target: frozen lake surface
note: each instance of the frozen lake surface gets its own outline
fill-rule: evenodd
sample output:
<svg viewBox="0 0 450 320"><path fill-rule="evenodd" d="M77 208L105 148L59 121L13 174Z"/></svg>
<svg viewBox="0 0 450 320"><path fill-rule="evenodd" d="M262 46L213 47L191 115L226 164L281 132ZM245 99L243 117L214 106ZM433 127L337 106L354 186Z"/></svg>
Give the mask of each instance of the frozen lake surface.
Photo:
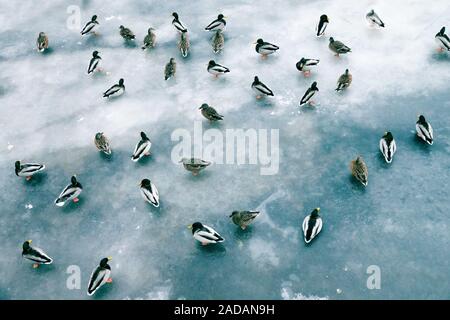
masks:
<svg viewBox="0 0 450 320"><path fill-rule="evenodd" d="M226 1L167 1L121 1L106 4L102 1L72 1L80 9L82 26L96 13L100 23L99 36L81 37L79 31L67 27L67 3L22 3L0 0L2 28L0 35L0 128L0 243L0 299L85 299L89 275L103 257L111 256L113 283L100 289L93 299L449 299L450 189L447 182L450 176L450 53L437 54L434 36L450 19L449 1L434 1L432 6L424 1ZM196 178L171 161L171 133L180 128L193 131L195 121L203 121L203 129L279 129L280 167L278 174L263 176L258 165L211 165ZM204 247L197 243L186 226L198 220L214 227L227 240L222 244ZM314 207L320 207L324 225L321 234L306 247L302 238L301 221ZM54 258L54 264L34 269L21 256L21 245L28 238ZM221 12L227 17L224 51L216 56L210 46L211 34L202 30ZM75 173L84 188L79 202L59 209L53 202ZM191 54L183 60L177 48L178 35L171 24L173 11L177 11L190 32ZM366 189L352 179L347 165L360 153L369 167L369 183ZM386 165L377 146L384 131L392 131L399 147L392 164ZM152 156L136 164L129 159L141 131L145 131L153 142ZM14 162L43 162L48 169L28 182L14 175ZM414 136L417 114L424 114L434 128L435 145L427 146ZM138 182L149 177L159 189L161 208L150 207L140 196ZM247 230L241 231L227 218L233 210L261 210L261 214ZM298 108L299 100L314 80L320 89L316 109ZM197 109L206 101L226 117L222 123L210 126ZM255 74L276 93L274 97L257 101L250 87ZM257 37L281 46L279 51L263 61L253 48ZM304 78L294 66L302 56L322 60L310 78ZM100 130L110 138L114 154L109 158L98 153L92 139ZM327 47L329 35L353 48L351 53L336 59ZM126 94L114 100L102 99L102 93L121 78L125 78ZM86 71L93 50L99 50L106 73L88 76ZM366 269L373 264L381 269L381 289L368 290ZM215 81L205 68L210 58L230 68L231 72ZM74 265L81 269L81 290L66 288L67 268ZM337 78L349 67L354 81L348 90L338 95L334 90ZM147 53L139 49L150 25L156 29L157 47ZM370 28L363 17L373 7L387 25L385 29ZM118 29L122 24L137 33L137 46L124 45ZM331 18L324 38L315 38L315 25L323 12ZM50 50L42 55L35 50L35 41L40 30L49 36ZM164 66L172 56L178 61L176 77L166 82L163 78Z"/></svg>

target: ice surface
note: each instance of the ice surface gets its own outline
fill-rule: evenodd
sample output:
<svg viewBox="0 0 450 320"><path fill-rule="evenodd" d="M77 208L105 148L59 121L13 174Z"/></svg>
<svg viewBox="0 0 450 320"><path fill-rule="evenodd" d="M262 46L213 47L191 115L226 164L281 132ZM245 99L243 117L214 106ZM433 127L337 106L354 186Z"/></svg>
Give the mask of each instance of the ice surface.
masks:
<svg viewBox="0 0 450 320"><path fill-rule="evenodd" d="M114 282L98 291L93 299L258 299L327 298L332 299L449 298L449 243L450 93L450 54L437 54L434 36L450 17L448 1L355 1L146 1L72 1L80 8L82 25L97 13L100 22L99 37L83 37L66 26L68 4L50 2L35 4L0 0L1 45L0 56L0 191L0 243L0 299L85 299L89 274L102 258L110 255ZM226 117L220 125L203 124L204 128L280 129L280 172L274 176L260 176L259 166L211 165L196 178L171 161L171 134L177 127L193 131L194 120L203 120L198 108L205 101ZM223 245L200 247L185 226L199 220L215 228L226 240ZM202 29L221 12L228 16L224 52L215 56L210 45L211 34ZM22 243L28 238L54 258L54 264L34 270L20 255ZM323 232L308 246L304 245L300 225L303 218L319 205L324 223ZM52 202L75 173L84 187L79 203L57 208ZM176 10L190 31L191 53L183 60L177 48L178 36L171 24L171 13ZM362 154L369 168L369 185L365 190L351 179L347 163L358 154ZM436 143L429 148L414 137L414 123L421 112L433 125ZM48 169L28 182L14 175L14 160L44 163ZM378 149L378 141L386 130L392 131L399 147L391 165L386 165ZM135 164L129 159L141 131L145 131L153 142L151 158ZM233 210L259 209L262 213L246 231L241 231L227 218ZM161 208L155 209L142 200L137 183L149 177L160 192ZM299 100L312 81L318 81L320 106L312 110L298 107ZM264 61L258 56L252 43L259 37L280 46L280 50ZM275 92L274 98L256 101L250 86L255 75ZM97 152L92 139L99 130L110 138L113 154L110 160ZM322 60L308 80L295 69L295 63L303 56ZM86 71L93 50L99 50L106 73L88 77ZM329 35L351 47L353 52L338 59L327 49ZM377 264L381 270L381 290L368 290L366 267ZM210 58L232 69L230 73L215 81L205 70ZM66 288L68 266L77 265L81 270L81 291ZM348 67L354 78L350 89L338 95L334 90L337 78ZM124 77L126 94L108 102L101 94ZM149 26L156 28L157 46L146 53L139 48ZM368 28L364 16L373 7L386 24L386 29ZM117 28L122 24L136 33L137 47L125 46ZM35 42L39 31L47 32L51 50L45 54L36 53ZM324 38L315 38L314 27L323 12L331 18ZM178 61L176 78L165 82L162 73L171 56Z"/></svg>

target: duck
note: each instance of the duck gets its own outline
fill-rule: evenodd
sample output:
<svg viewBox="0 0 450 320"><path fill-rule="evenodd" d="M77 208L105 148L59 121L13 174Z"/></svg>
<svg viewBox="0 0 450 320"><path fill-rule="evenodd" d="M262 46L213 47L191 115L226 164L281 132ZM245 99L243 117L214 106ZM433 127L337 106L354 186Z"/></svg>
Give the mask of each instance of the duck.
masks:
<svg viewBox="0 0 450 320"><path fill-rule="evenodd" d="M307 103L310 105L314 105L314 102L311 100L312 98L319 90L317 86L317 82L315 80L307 90L303 96L300 101L300 106L301 106Z"/></svg>
<svg viewBox="0 0 450 320"><path fill-rule="evenodd" d="M155 207L159 207L159 193L155 185L148 179L144 179L141 181L140 188L141 194L145 201L149 202L150 203Z"/></svg>
<svg viewBox="0 0 450 320"><path fill-rule="evenodd" d="M181 21L180 22L179 15L175 12L173 12L172 15L174 18L172 22L172 24L178 32L186 32L187 30L187 29Z"/></svg>
<svg viewBox="0 0 450 320"><path fill-rule="evenodd" d="M320 232L322 230L322 226L323 224L322 219L319 214L320 208L315 208L309 215L305 217L302 224L302 228L304 237L304 240L306 244L310 243Z"/></svg>
<svg viewBox="0 0 450 320"><path fill-rule="evenodd" d="M212 163L210 162L196 158L182 158L179 162L183 164L183 165L186 170L191 172L194 176L198 175L200 171L204 169Z"/></svg>
<svg viewBox="0 0 450 320"><path fill-rule="evenodd" d="M143 50L155 47L156 42L156 38L155 29L152 27L151 26L148 30L148 32L144 39L142 49Z"/></svg>
<svg viewBox="0 0 450 320"><path fill-rule="evenodd" d="M45 165L36 163L21 163L20 161L16 161L15 164L15 172L16 176L22 177L26 177L26 180L30 180L34 174L44 170L45 169Z"/></svg>
<svg viewBox="0 0 450 320"><path fill-rule="evenodd" d="M348 69L346 69L344 73L339 78L337 82L337 88L334 90L338 91L341 91L349 87L352 81L352 75L350 74Z"/></svg>
<svg viewBox="0 0 450 320"><path fill-rule="evenodd" d="M81 31L81 35L85 35L92 32L92 33L96 34L95 33L94 29L99 25L99 22L97 20L97 15L93 15L91 19L84 27Z"/></svg>
<svg viewBox="0 0 450 320"><path fill-rule="evenodd" d="M386 132L380 140L379 145L380 150L384 157L387 163L391 163L394 155L396 151L396 143L393 136L391 132Z"/></svg>
<svg viewBox="0 0 450 320"><path fill-rule="evenodd" d="M229 216L234 224L238 226L243 230L245 230L249 224L251 224L253 221L260 213L259 211L233 211L231 215Z"/></svg>
<svg viewBox="0 0 450 320"><path fill-rule="evenodd" d="M319 37L320 37L324 34L328 24L329 24L329 19L327 15L325 14L324 14L320 16L319 22L316 27L316 36Z"/></svg>
<svg viewBox="0 0 450 320"><path fill-rule="evenodd" d="M351 161L350 164L350 170L352 175L361 183L366 187L368 183L368 169L366 164L361 156L357 156L357 158L356 159Z"/></svg>
<svg viewBox="0 0 450 320"><path fill-rule="evenodd" d="M113 97L117 97L121 95L125 92L124 79L122 78L120 78L118 84L115 84L103 93L103 97L106 98Z"/></svg>
<svg viewBox="0 0 450 320"><path fill-rule="evenodd" d="M223 116L218 113L214 108L205 103L203 103L200 107L201 113L205 118L212 122L215 121L223 120Z"/></svg>
<svg viewBox="0 0 450 320"><path fill-rule="evenodd" d="M430 123L426 121L425 117L423 115L419 115L418 120L416 123L416 132L418 137L430 145L433 145L434 138L433 135L433 129Z"/></svg>
<svg viewBox="0 0 450 320"><path fill-rule="evenodd" d="M150 154L150 149L152 145L152 144L150 140L144 132L140 132L141 139L136 145L133 154L131 158L133 162L136 162L144 156L149 156Z"/></svg>
<svg viewBox="0 0 450 320"><path fill-rule="evenodd" d="M37 48L39 52L44 52L47 48L48 50L49 42L48 37L44 32L40 32L38 36L36 44L37 44Z"/></svg>
<svg viewBox="0 0 450 320"><path fill-rule="evenodd" d="M48 265L53 263L53 259L46 253L41 249L36 247L31 247L32 240L28 240L23 243L22 257L29 260L34 261L33 268L37 268L42 264Z"/></svg>
<svg viewBox="0 0 450 320"><path fill-rule="evenodd" d="M218 53L223 50L224 44L224 38L223 34L221 30L217 30L214 34L213 38L212 39L212 44L213 52L217 54Z"/></svg>
<svg viewBox="0 0 450 320"><path fill-rule="evenodd" d="M256 93L257 94L256 98L259 99L263 96L274 96L273 91L269 88L263 83L259 80L258 76L255 76L252 84L251 87Z"/></svg>
<svg viewBox="0 0 450 320"><path fill-rule="evenodd" d="M329 39L329 49L333 52L334 52L337 57L339 57L339 54L345 54L352 51L351 50L351 49L343 43L333 39L335 38L331 37Z"/></svg>
<svg viewBox="0 0 450 320"><path fill-rule="evenodd" d="M187 57L189 52L190 47L190 43L187 31L180 33L180 40L178 46L183 57Z"/></svg>
<svg viewBox="0 0 450 320"><path fill-rule="evenodd" d="M123 39L127 41L129 40L133 40L135 39L135 35L134 34L130 29L125 27L122 24L119 28L120 30L120 34L123 38Z"/></svg>
<svg viewBox="0 0 450 320"><path fill-rule="evenodd" d="M107 263L112 259L111 257L107 257L102 259L99 264L93 271L90 277L87 292L88 295L91 296L101 287L105 284L108 283L112 283L111 272L111 268L109 264Z"/></svg>
<svg viewBox="0 0 450 320"><path fill-rule="evenodd" d="M307 58L302 57L296 64L296 67L298 71L302 72L305 77L309 77L311 73L311 67L313 67L317 66L320 61L319 59L315 59Z"/></svg>
<svg viewBox="0 0 450 320"><path fill-rule="evenodd" d="M213 31L224 30L226 26L226 22L224 18L225 18L223 14L219 14L217 18L213 21L206 27L205 28L206 31Z"/></svg>
<svg viewBox="0 0 450 320"><path fill-rule="evenodd" d="M443 51L445 50L450 51L450 40L447 34L445 34L445 26L440 29L440 31L435 35L435 39L438 44L439 44L439 48L438 50L442 52Z"/></svg>
<svg viewBox="0 0 450 320"><path fill-rule="evenodd" d="M267 55L275 53L280 48L276 45L272 44L268 42L263 41L263 39L259 38L257 40L255 49L257 53L261 54L263 59L267 58Z"/></svg>
<svg viewBox="0 0 450 320"><path fill-rule="evenodd" d="M164 72L165 76L165 80L167 80L174 76L175 76L176 70L176 63L174 58L170 58L169 62L166 64Z"/></svg>
<svg viewBox="0 0 450 320"><path fill-rule="evenodd" d="M207 71L217 77L221 74L229 73L230 71L230 69L224 66L217 63L213 60L210 60L207 67Z"/></svg>
<svg viewBox="0 0 450 320"><path fill-rule="evenodd" d="M55 201L56 206L62 207L63 206L68 202L72 200L75 204L79 201L78 197L82 191L83 187L82 186L77 180L76 176L75 175L71 177L71 183L65 187L59 196Z"/></svg>
<svg viewBox="0 0 450 320"><path fill-rule="evenodd" d="M104 134L103 132L99 132L95 134L94 142L97 149L107 155L111 155L112 151L110 145L110 143L108 139Z"/></svg>
<svg viewBox="0 0 450 320"><path fill-rule="evenodd" d="M373 9L366 14L366 19L371 25L375 25L379 27L385 27L385 25L383 22L375 12Z"/></svg>
<svg viewBox="0 0 450 320"><path fill-rule="evenodd" d="M219 243L224 241L225 239L216 231L213 228L203 224L199 222L196 222L189 226L188 227L193 230L192 231L193 237L203 245Z"/></svg>
<svg viewBox="0 0 450 320"><path fill-rule="evenodd" d="M87 72L89 74L93 73L96 70L101 59L101 58L98 51L93 51L91 60L90 61Z"/></svg>

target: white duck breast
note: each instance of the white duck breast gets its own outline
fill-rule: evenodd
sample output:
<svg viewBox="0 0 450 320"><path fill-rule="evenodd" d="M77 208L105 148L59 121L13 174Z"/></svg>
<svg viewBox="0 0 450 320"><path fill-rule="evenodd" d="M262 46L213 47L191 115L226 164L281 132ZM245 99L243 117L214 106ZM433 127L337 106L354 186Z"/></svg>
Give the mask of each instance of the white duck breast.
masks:
<svg viewBox="0 0 450 320"><path fill-rule="evenodd" d="M104 93L104 97L114 97L122 95L124 92L124 87L121 86L117 84L113 86Z"/></svg>
<svg viewBox="0 0 450 320"><path fill-rule="evenodd" d="M435 38L436 42L438 43L440 47L446 50L449 50L450 52L450 39L445 34L443 35L437 35Z"/></svg>
<svg viewBox="0 0 450 320"><path fill-rule="evenodd" d="M328 24L328 22L319 22L319 23L316 27L317 34L315 35L318 37L319 37L324 34Z"/></svg>
<svg viewBox="0 0 450 320"><path fill-rule="evenodd" d="M225 24L223 20L216 20L212 22L205 28L205 29L209 31L213 31L222 30L225 28Z"/></svg>
<svg viewBox="0 0 450 320"><path fill-rule="evenodd" d="M48 256L42 249L34 247L32 247L29 253L27 253L23 254L23 257L30 260L40 264L51 264L53 261L53 259Z"/></svg>
<svg viewBox="0 0 450 320"><path fill-rule="evenodd" d="M271 54L278 50L279 48L278 46L271 44L267 43L262 45L258 47L258 53L263 54Z"/></svg>
<svg viewBox="0 0 450 320"><path fill-rule="evenodd" d="M78 187L79 186L74 186L70 184L63 190L59 196L55 201L56 206L64 206L65 203L74 199L78 197L82 191L82 188Z"/></svg>
<svg viewBox="0 0 450 320"><path fill-rule="evenodd" d="M391 163L392 161L393 155L395 154L396 150L396 144L395 140L393 140L389 143L385 140L387 139L382 138L379 144L380 150L382 153L387 163Z"/></svg>
<svg viewBox="0 0 450 320"><path fill-rule="evenodd" d="M384 27L384 23L383 22L375 12L371 11L366 15L366 19L370 24L379 26L380 27Z"/></svg>
<svg viewBox="0 0 450 320"><path fill-rule="evenodd" d="M174 19L172 23L175 28L180 32L186 32L187 30L187 29L181 21L179 20Z"/></svg>
<svg viewBox="0 0 450 320"><path fill-rule="evenodd" d="M93 272L91 275L88 287L88 295L91 296L102 286L107 282L110 276L111 272L111 270L106 268L97 267Z"/></svg>
<svg viewBox="0 0 450 320"><path fill-rule="evenodd" d="M145 187L141 187L141 194L144 199L148 202L155 206L155 207L159 207L159 193L156 187L152 182L150 190L149 189Z"/></svg>
<svg viewBox="0 0 450 320"><path fill-rule="evenodd" d="M20 171L17 172L17 175L20 176L26 177L34 175L36 173L45 169L45 165L43 165L35 163L24 163L26 164L21 164L21 168Z"/></svg>
<svg viewBox="0 0 450 320"><path fill-rule="evenodd" d="M273 94L272 90L267 87L267 86L262 83L257 83L259 84L252 85L252 89L258 94L273 95Z"/></svg>
<svg viewBox="0 0 450 320"><path fill-rule="evenodd" d="M314 90L308 89L304 96L303 96L301 100L300 105L306 104L314 95L316 91L317 90Z"/></svg>
<svg viewBox="0 0 450 320"><path fill-rule="evenodd" d="M92 21L91 21L87 23L81 32L82 35L84 35L90 32L96 27L97 23Z"/></svg>
<svg viewBox="0 0 450 320"><path fill-rule="evenodd" d="M416 130L417 134L420 138L426 142L431 145L433 144L433 130L430 124L428 122L428 129L423 125L419 123L416 123Z"/></svg>
<svg viewBox="0 0 450 320"><path fill-rule="evenodd" d="M90 60L90 63L88 69L88 74L92 73L97 67L101 59L99 58L101 57L95 57Z"/></svg>
<svg viewBox="0 0 450 320"><path fill-rule="evenodd" d="M320 232L322 228L322 221L321 217L319 217L315 219L311 219L311 215L308 215L304 220L302 226L304 237L305 242L308 243L317 236Z"/></svg>
<svg viewBox="0 0 450 320"><path fill-rule="evenodd" d="M220 234L210 227L203 224L203 228L195 232L193 236L195 239L203 243L214 243L223 242L224 238L220 236Z"/></svg>
<svg viewBox="0 0 450 320"><path fill-rule="evenodd" d="M208 68L208 72L212 73L213 74L222 74L230 71L229 70L229 69L221 65L217 64L216 65L210 68Z"/></svg>
<svg viewBox="0 0 450 320"><path fill-rule="evenodd" d="M140 140L136 146L132 156L132 161L136 162L140 159L145 155L149 153L151 146L151 141L149 140Z"/></svg>

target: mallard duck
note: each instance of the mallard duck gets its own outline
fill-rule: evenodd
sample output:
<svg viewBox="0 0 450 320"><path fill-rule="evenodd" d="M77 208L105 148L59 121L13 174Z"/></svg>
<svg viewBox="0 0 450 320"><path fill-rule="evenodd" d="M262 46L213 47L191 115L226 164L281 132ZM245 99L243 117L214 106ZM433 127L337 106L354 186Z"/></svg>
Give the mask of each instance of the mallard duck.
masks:
<svg viewBox="0 0 450 320"><path fill-rule="evenodd" d="M223 116L218 113L214 108L205 103L203 103L199 109L201 110L201 114L207 119L210 121L216 121L223 120Z"/></svg>
<svg viewBox="0 0 450 320"><path fill-rule="evenodd" d="M416 128L417 136L430 145L432 145L434 140L433 133L433 129L429 122L427 122L424 116L420 115L418 120L416 123Z"/></svg>
<svg viewBox="0 0 450 320"><path fill-rule="evenodd" d="M180 33L180 40L178 46L183 57L187 57L188 53L189 53L190 45L189 37L187 33L187 31Z"/></svg>
<svg viewBox="0 0 450 320"><path fill-rule="evenodd" d="M217 54L218 53L223 49L224 45L224 37L221 30L217 30L214 34L213 38L212 39L212 44L213 52Z"/></svg>
<svg viewBox="0 0 450 320"><path fill-rule="evenodd" d="M65 187L59 196L55 201L56 205L61 207L65 205L65 203L69 202L69 201L73 200L75 203L79 201L78 197L82 191L82 185L77 181L76 176L72 176L71 179L71 183Z"/></svg>
<svg viewBox="0 0 450 320"><path fill-rule="evenodd" d="M150 154L150 149L152 145L151 141L150 140L144 132L140 132L141 139L136 145L133 154L131 158L133 162L136 162L144 156L149 156Z"/></svg>
<svg viewBox="0 0 450 320"><path fill-rule="evenodd" d="M334 90L338 91L341 91L349 87L352 81L352 75L350 74L348 69L346 69L344 74L342 74L339 78L337 82L337 88Z"/></svg>
<svg viewBox="0 0 450 320"><path fill-rule="evenodd" d="M301 99L300 103L300 107L301 106L307 103L311 105L314 105L314 102L311 100L312 98L319 90L317 86L317 82L315 80L310 87L307 90Z"/></svg>
<svg viewBox="0 0 450 320"><path fill-rule="evenodd" d="M446 33L445 35L445 26L440 29L440 31L435 35L435 39L436 41L439 45L439 51L441 51L441 52L445 50L448 51L450 51L450 39Z"/></svg>
<svg viewBox="0 0 450 320"><path fill-rule="evenodd" d="M218 75L228 73L230 72L230 69L224 66L217 63L213 60L210 60L208 64L207 71L212 74L216 77L218 77Z"/></svg>
<svg viewBox="0 0 450 320"><path fill-rule="evenodd" d="M327 17L328 16L324 14L320 16L319 22L316 27L316 36L319 37L323 35L324 35L326 29L328 24L329 24L329 18Z"/></svg>
<svg viewBox="0 0 450 320"><path fill-rule="evenodd" d="M395 154L396 150L396 143L391 132L386 132L380 140L379 145L380 150L382 153L387 163L391 163L392 161L393 155Z"/></svg>
<svg viewBox="0 0 450 320"><path fill-rule="evenodd" d="M159 207L159 193L155 185L148 179L144 179L141 181L140 188L141 194L145 201L149 202L150 203L155 207Z"/></svg>
<svg viewBox="0 0 450 320"><path fill-rule="evenodd" d="M339 57L339 54L345 54L352 51L351 50L351 49L343 43L334 39L333 37L330 37L329 42L329 48L333 53L334 51L335 55Z"/></svg>
<svg viewBox="0 0 450 320"><path fill-rule="evenodd" d="M302 72L305 77L309 77L311 73L311 67L317 66L320 61L319 59L314 59L306 58L302 57L296 64L296 68L301 72Z"/></svg>
<svg viewBox="0 0 450 320"><path fill-rule="evenodd" d="M254 219L258 216L260 212L258 211L233 211L231 215L229 216L232 220L233 223L238 226L243 230L245 230L248 225L252 223Z"/></svg>
<svg viewBox="0 0 450 320"><path fill-rule="evenodd" d="M49 42L48 37L44 32L40 32L38 36L36 44L37 44L37 48L39 52L43 52L44 50L48 49Z"/></svg>
<svg viewBox="0 0 450 320"><path fill-rule="evenodd" d="M315 208L311 213L311 214L305 217L303 221L302 226L304 236L304 240L307 244L311 242L320 232L322 228L322 219L319 215L320 208Z"/></svg>
<svg viewBox="0 0 450 320"><path fill-rule="evenodd" d="M255 49L257 53L261 54L263 59L264 59L268 56L267 55L275 53L280 48L276 45L272 44L268 42L263 41L263 39L259 38L256 43L256 45Z"/></svg>
<svg viewBox="0 0 450 320"><path fill-rule="evenodd" d="M23 246L22 257L29 260L34 261L33 268L37 268L41 264L52 264L53 260L53 259L46 254L42 249L35 247L31 247L32 240L28 240L23 243Z"/></svg>
<svg viewBox="0 0 450 320"><path fill-rule="evenodd" d="M267 87L264 83L261 82L257 76L255 76L252 84L251 87L256 93L257 94L256 98L259 99L263 96L261 95L268 96L274 96L273 91Z"/></svg>
<svg viewBox="0 0 450 320"><path fill-rule="evenodd" d="M180 161L183 165L186 170L191 172L194 176L198 175L199 172L204 169L211 164L210 162L203 160L195 158L182 158Z"/></svg>
<svg viewBox="0 0 450 320"><path fill-rule="evenodd" d="M84 27L81 31L81 35L85 35L91 32L95 34L94 28L98 26L99 24L99 22L97 20L97 15L93 15L91 19Z"/></svg>
<svg viewBox="0 0 450 320"><path fill-rule="evenodd" d="M172 77L175 76L176 70L176 63L174 58L170 58L169 62L166 64L164 72L165 76L165 80L167 80Z"/></svg>
<svg viewBox="0 0 450 320"><path fill-rule="evenodd" d="M94 72L96 69L101 59L101 58L98 51L93 51L92 56L92 57L89 64L87 73L89 74Z"/></svg>
<svg viewBox="0 0 450 320"><path fill-rule="evenodd" d="M187 29L184 25L179 18L178 14L175 12L173 12L172 15L174 18L172 22L172 24L176 29L179 32L186 32L187 30Z"/></svg>
<svg viewBox="0 0 450 320"><path fill-rule="evenodd" d="M103 97L106 98L113 97L117 97L121 95L125 92L124 80L122 77L117 85L116 83L103 93Z"/></svg>
<svg viewBox="0 0 450 320"><path fill-rule="evenodd" d="M206 245L212 243L219 243L224 241L225 239L221 237L219 233L212 228L199 222L196 222L189 226L188 227L193 230L192 231L193 237L203 245Z"/></svg>
<svg viewBox="0 0 450 320"><path fill-rule="evenodd" d="M375 12L373 9L367 13L366 16L366 20L372 25L376 25L380 27L385 27L385 25L383 22Z"/></svg>
<svg viewBox="0 0 450 320"><path fill-rule="evenodd" d="M95 145L99 151L100 151L108 155L110 155L112 152L108 138L105 136L103 132L100 132L96 133L94 140Z"/></svg>
<svg viewBox="0 0 450 320"><path fill-rule="evenodd" d="M16 161L15 164L15 172L16 176L22 177L26 177L26 180L30 180L34 174L35 174L45 169L45 165L36 163L21 163L20 161Z"/></svg>
<svg viewBox="0 0 450 320"><path fill-rule="evenodd" d="M111 268L108 263L108 262L113 258L109 257L108 258L104 258L100 261L99 266L96 267L92 273L89 282L87 292L88 295L91 296L102 286L106 283L112 283L112 278L110 278L111 274Z"/></svg>
<svg viewBox="0 0 450 320"><path fill-rule="evenodd" d="M205 26L205 30L209 31L213 31L224 30L226 26L226 22L224 18L225 18L223 14L219 14L217 18L213 21L206 27Z"/></svg>
<svg viewBox="0 0 450 320"><path fill-rule="evenodd" d="M148 32L144 39L142 49L144 50L148 48L152 48L155 46L156 42L156 35L154 32L155 29L151 27L148 30Z"/></svg>
<svg viewBox="0 0 450 320"><path fill-rule="evenodd" d="M125 27L122 25L118 28L120 28L120 34L123 38L123 39L127 41L129 40L133 40L135 39L135 35L134 34L130 29Z"/></svg>
<svg viewBox="0 0 450 320"><path fill-rule="evenodd" d="M350 167L351 173L355 178L365 186L367 186L368 182L368 169L366 164L361 156L357 156L357 158L356 159L351 161L350 163Z"/></svg>

